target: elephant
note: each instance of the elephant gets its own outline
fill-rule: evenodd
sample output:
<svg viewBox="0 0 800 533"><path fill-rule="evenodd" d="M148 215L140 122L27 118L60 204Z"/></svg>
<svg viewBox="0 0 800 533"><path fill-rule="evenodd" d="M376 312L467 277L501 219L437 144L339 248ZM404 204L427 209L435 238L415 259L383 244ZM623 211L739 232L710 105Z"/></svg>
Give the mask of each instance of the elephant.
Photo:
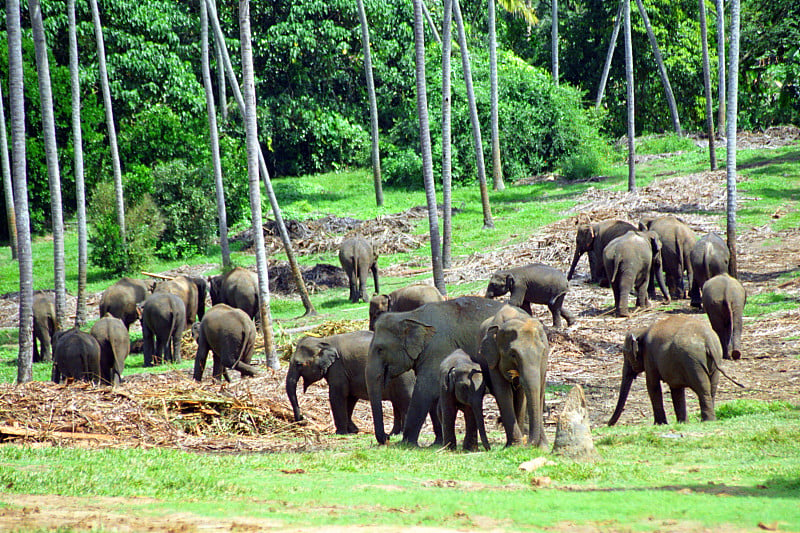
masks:
<svg viewBox="0 0 800 533"><path fill-rule="evenodd" d="M547 448L547 440L544 430L543 415L547 365L550 346L543 326L539 320L528 315L518 308L506 304L493 316L485 320L480 327L480 355L488 370L491 391L497 402L506 436L506 447L523 442L521 429L527 412L528 424L528 445Z"/></svg>
<svg viewBox="0 0 800 533"><path fill-rule="evenodd" d="M692 267L692 276L690 280L690 287L689 296L691 300L691 306L700 308L702 304L701 290L705 282L717 275L724 273L728 273L730 257L730 252L725 241L717 233L710 232L699 239L691 251L690 256Z"/></svg>
<svg viewBox="0 0 800 533"><path fill-rule="evenodd" d="M353 434L359 431L351 419L357 400L369 400L365 378L365 371L370 343L374 334L369 331L357 331L322 337L305 337L299 341L290 360L286 378L286 391L294 413L295 421L302 421L303 417L299 407L296 390L298 381L302 376L304 393L311 384L324 378L327 382L331 409L337 434ZM415 378L413 372L408 371L392 379L384 390L383 400L389 400L392 404L394 415L394 423L390 435L401 433L414 386Z"/></svg>
<svg viewBox="0 0 800 533"><path fill-rule="evenodd" d="M668 424L662 397L661 381L666 382L670 390L678 423L687 421L685 394L686 387L692 390L698 395L702 421L715 421L714 401L721 369L722 348L718 337L707 323L695 317L675 315L661 320L647 327L626 334L622 350L624 357L622 377L617 405L608 425L615 425L623 410L632 382L641 372L645 371L647 388L654 412L655 424Z"/></svg>
<svg viewBox="0 0 800 533"><path fill-rule="evenodd" d="M542 264L531 264L526 266L496 271L490 278L486 293L486 298L494 298L510 292L509 304L521 308L532 316L531 303L547 305L552 315L554 328L561 328L561 317L565 318L569 327L575 322L575 316L571 312L563 308L563 302L568 290L568 281L562 272L552 267Z"/></svg>
<svg viewBox="0 0 800 533"><path fill-rule="evenodd" d="M496 313L504 304L496 301L475 296L465 296L450 300L429 303L412 311L382 314L376 322L374 336L370 345L366 371L367 387L372 409L376 440L380 444L385 444L389 437L384 433L381 400L388 380L412 369L416 375L416 381L405 423L402 440L404 444L416 446L425 416L430 412L436 420L439 389L438 375L440 362L455 350L460 348L473 357L477 357L479 340L477 333L482 322ZM441 443L441 437L437 434L437 443Z"/></svg>
<svg viewBox="0 0 800 533"><path fill-rule="evenodd" d="M169 280L163 281L157 285L153 292L156 293L170 293L179 297L184 304L185 310L185 329L191 328L196 319L201 321L204 316L207 287L207 282L204 278L181 276Z"/></svg>
<svg viewBox="0 0 800 533"><path fill-rule="evenodd" d="M259 316L259 290L257 274L247 269L240 267L237 267L223 275L213 276L208 279L208 285L212 306L224 302L232 307L242 309L252 320Z"/></svg>
<svg viewBox="0 0 800 533"><path fill-rule="evenodd" d="M658 234L662 243L662 267L666 276L666 283L671 295L675 299L681 299L686 298L686 290L684 280L684 272L688 274L688 279L692 280L692 271L691 252L697 241L697 237L693 230L681 219L672 215L655 218L645 218L640 221L639 229L643 231L650 230ZM648 290L651 296L655 296L655 286L652 274Z"/></svg>
<svg viewBox="0 0 800 533"><path fill-rule="evenodd" d="M56 316L53 296L46 293L35 293L33 299L33 362L52 361L52 348L51 343L52 337L56 331Z"/></svg>
<svg viewBox="0 0 800 533"><path fill-rule="evenodd" d="M141 312L141 322L144 345L144 366L148 367L166 360L177 363L181 361L181 338L185 327L186 317L185 319L186 308L184 302L176 295L166 292L155 292L144 301Z"/></svg>
<svg viewBox="0 0 800 533"><path fill-rule="evenodd" d="M731 359L738 360L741 356L741 340L743 311L747 298L746 291L740 282L726 273L721 273L706 281L702 290L702 306L708 317L712 328L718 336L722 347L723 359Z"/></svg>
<svg viewBox="0 0 800 533"><path fill-rule="evenodd" d="M99 313L101 317L108 313L122 320L128 330L131 324L139 319L137 305L144 301L153 290L155 286L155 280L144 280L124 277L106 289L102 294L99 306Z"/></svg>
<svg viewBox="0 0 800 533"><path fill-rule="evenodd" d="M592 283L598 283L602 286L608 286L606 275L603 265L603 257L602 253L607 244L615 238L637 228L631 223L619 220L605 220L597 223L578 223L576 234L576 247L571 266L567 275L567 280L571 280L575 272L578 261L583 253L587 253L590 267L590 278Z"/></svg>
<svg viewBox="0 0 800 533"><path fill-rule="evenodd" d="M369 330L374 331L375 322L380 315L385 312L399 312L410 311L427 303L444 301L444 298L436 288L430 285L423 283L417 283L396 290L387 295L376 295L370 300L369 311Z"/></svg>
<svg viewBox="0 0 800 533"><path fill-rule="evenodd" d="M130 342L129 333L123 322L109 313L107 313L92 326L90 333L97 341L100 347L100 377L103 383L110 385L119 385L122 381L125 360L130 353Z"/></svg>
<svg viewBox="0 0 800 533"><path fill-rule="evenodd" d="M62 330L55 333L52 340L53 356L53 364L51 378L53 382L60 383L61 379L72 378L76 380L83 380L88 382L97 383L100 378L100 347L96 339L91 335L74 327L69 330Z"/></svg>
<svg viewBox="0 0 800 533"><path fill-rule="evenodd" d="M662 247L659 235L651 231L631 231L622 236L616 238L607 245L603 253L603 261L614 295L616 316L624 317L629 315L628 304L628 297L633 288L636 292L636 306L649 307L648 286L651 273L655 276L666 302L670 302L670 296L665 287L663 274L661 270L661 257Z"/></svg>
<svg viewBox="0 0 800 533"><path fill-rule="evenodd" d="M217 379L224 377L226 381L231 382L228 372L229 368L239 371L242 377L246 376L250 377L257 376L258 372L256 368L250 364L255 345L256 335L256 329L254 323L246 313L240 309L234 308L226 304L217 304L211 308L201 321L193 325L192 334L198 345L195 361L193 378L201 382L209 350L213 351L213 367L212 376Z"/></svg>
<svg viewBox="0 0 800 533"><path fill-rule="evenodd" d="M373 275L375 293L380 293L379 284L379 274L377 266L377 254L370 243L362 237L353 237L343 241L339 250L339 256L340 262L347 275L349 284L349 301L355 303L359 301L368 302L366 283L369 270Z"/></svg>
<svg viewBox="0 0 800 533"><path fill-rule="evenodd" d="M477 451L477 436L480 435L481 442L487 452L491 448L486 433L483 412L483 400L487 386L480 365L472 360L467 353L459 349L449 355L441 362L439 370L439 381L440 389L438 407L438 413L442 427L443 447L456 449L455 421L458 411L463 411L466 429L463 445L464 451Z"/></svg>

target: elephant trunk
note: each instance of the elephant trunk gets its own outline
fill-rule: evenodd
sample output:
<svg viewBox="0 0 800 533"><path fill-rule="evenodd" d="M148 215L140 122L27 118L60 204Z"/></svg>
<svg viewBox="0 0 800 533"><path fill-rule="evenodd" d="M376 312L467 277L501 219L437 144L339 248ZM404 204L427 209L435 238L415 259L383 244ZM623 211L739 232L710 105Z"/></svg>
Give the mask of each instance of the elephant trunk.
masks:
<svg viewBox="0 0 800 533"><path fill-rule="evenodd" d="M299 379L298 371L291 365L286 377L286 390L289 401L292 407L295 422L299 422L304 419L300 410L296 392L298 379Z"/></svg>
<svg viewBox="0 0 800 533"><path fill-rule="evenodd" d="M619 418L623 410L633 381L638 374L632 369L628 361L626 360L623 366L623 372L618 401L614 412L608 423L609 427L615 425Z"/></svg>
<svg viewBox="0 0 800 533"><path fill-rule="evenodd" d="M386 444L389 440L388 436L385 432L384 425L382 405L382 399L386 382L388 378L386 370L382 365L380 360L370 357L368 361L365 375L369 399L371 404L374 426L375 436L378 444Z"/></svg>
<svg viewBox="0 0 800 533"><path fill-rule="evenodd" d="M539 368L522 368L520 374L520 383L524 391L526 399L528 420L529 424L528 433L528 444L532 446L537 446L541 448L546 448L548 444L546 435L545 435L543 422L544 378Z"/></svg>
<svg viewBox="0 0 800 533"><path fill-rule="evenodd" d="M578 262L583 252L580 251L576 245L576 249L572 261L570 268L567 275L567 280L571 280L573 276Z"/></svg>
<svg viewBox="0 0 800 533"><path fill-rule="evenodd" d="M661 260L655 260L653 262L651 270L654 276L658 283L661 292L666 302L670 302L671 300L669 292L667 289L664 279L664 275Z"/></svg>
<svg viewBox="0 0 800 533"><path fill-rule="evenodd" d="M481 441L486 451L490 451L490 446L486 432L485 423L483 412L483 394L476 394L472 403L472 408Z"/></svg>

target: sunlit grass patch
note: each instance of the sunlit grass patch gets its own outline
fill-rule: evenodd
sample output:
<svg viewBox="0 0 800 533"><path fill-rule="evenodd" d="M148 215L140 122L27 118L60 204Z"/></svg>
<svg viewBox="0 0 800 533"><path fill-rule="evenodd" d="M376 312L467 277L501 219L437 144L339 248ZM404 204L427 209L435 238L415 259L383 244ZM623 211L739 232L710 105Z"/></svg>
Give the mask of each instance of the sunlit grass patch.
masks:
<svg viewBox="0 0 800 533"><path fill-rule="evenodd" d="M800 307L800 303L796 297L787 294L776 292L768 292L749 296L744 309L744 316L756 317L775 312L795 309Z"/></svg>
<svg viewBox="0 0 800 533"><path fill-rule="evenodd" d="M790 403L786 401L775 401L769 402L757 400L745 399L736 399L717 406L715 410L718 419L725 419L748 415L781 412L779 411L797 410L799 406L794 406Z"/></svg>

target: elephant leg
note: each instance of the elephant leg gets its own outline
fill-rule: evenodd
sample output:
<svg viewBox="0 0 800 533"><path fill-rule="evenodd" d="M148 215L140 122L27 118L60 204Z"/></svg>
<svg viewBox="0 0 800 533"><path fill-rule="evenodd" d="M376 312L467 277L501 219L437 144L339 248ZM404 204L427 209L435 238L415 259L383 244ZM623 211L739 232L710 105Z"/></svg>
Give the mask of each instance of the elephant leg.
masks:
<svg viewBox="0 0 800 533"><path fill-rule="evenodd" d="M463 443L463 447L464 451L476 451L479 449L478 442L478 429L474 412L471 406L464 405L462 407L462 411L464 415L465 423L465 435Z"/></svg>
<svg viewBox="0 0 800 533"><path fill-rule="evenodd" d="M391 430L390 435L396 435L402 433L404 422L404 413L403 409L399 406L396 400L392 400L393 420L393 425Z"/></svg>
<svg viewBox="0 0 800 533"><path fill-rule="evenodd" d="M448 393L440 396L437 410L441 425L442 431L442 445L444 448L455 449L457 445L455 431L455 423L458 411L456 407L455 400L452 395Z"/></svg>
<svg viewBox="0 0 800 533"><path fill-rule="evenodd" d="M623 275L623 279L618 281L618 287L615 295L616 305L616 315L619 317L625 317L629 316L629 295L633 287L632 280L628 279L628 276Z"/></svg>
<svg viewBox="0 0 800 533"><path fill-rule="evenodd" d="M221 380L224 372L226 373L221 361L221 358L215 353L217 352L212 352L212 357L213 363L212 374L213 378Z"/></svg>
<svg viewBox="0 0 800 533"><path fill-rule="evenodd" d="M645 308L649 307L649 302L647 288L646 284L642 282L636 289L636 306Z"/></svg>
<svg viewBox="0 0 800 533"><path fill-rule="evenodd" d="M153 359L155 350L154 343L154 337L153 333L147 325L143 321L142 325L143 339L143 345L144 367L151 367L154 363Z"/></svg>
<svg viewBox="0 0 800 533"><path fill-rule="evenodd" d="M690 305L695 308L701 309L702 305L701 286L698 279L698 275L694 273L690 282L690 292L689 290Z"/></svg>
<svg viewBox="0 0 800 533"><path fill-rule="evenodd" d="M238 361L234 366L233 369L239 371L242 377L255 377L258 373L257 369L253 366L249 364L242 361Z"/></svg>
<svg viewBox="0 0 800 533"><path fill-rule="evenodd" d="M670 390L673 405L677 420L680 423L685 423L687 420L685 393L685 388L681 387L671 387Z"/></svg>
<svg viewBox="0 0 800 533"><path fill-rule="evenodd" d="M492 386L492 392L495 397L504 429L506 434L506 447L522 443L522 434L517 423L515 405L512 386L502 375L499 371L492 369L490 375Z"/></svg>
<svg viewBox="0 0 800 533"><path fill-rule="evenodd" d="M157 365L164 363L166 354L166 346L170 339L159 338L156 334L156 343L155 352L153 358L153 363Z"/></svg>
<svg viewBox="0 0 800 533"><path fill-rule="evenodd" d="M646 371L646 383L648 392L654 412L654 423L658 425L667 424L667 419L663 404L663 398L660 380L660 378L652 375Z"/></svg>
<svg viewBox="0 0 800 533"><path fill-rule="evenodd" d="M176 331L172 336L171 341L172 339L171 359L173 363L181 363L181 346L182 332Z"/></svg>
<svg viewBox="0 0 800 533"><path fill-rule="evenodd" d="M553 326L556 328L561 328L561 318L564 314L562 310L563 302L565 294L560 295L548 304L548 308L551 313L553 321ZM572 321L568 319L568 325L571 325Z"/></svg>
<svg viewBox="0 0 800 533"><path fill-rule="evenodd" d="M426 417L431 410L435 407L435 403L439 389L437 380L430 376L418 374L408 411L404 428L402 442L407 445L418 446L419 434Z"/></svg>
<svg viewBox="0 0 800 533"><path fill-rule="evenodd" d="M350 422L348 415L348 402L347 393L341 385L333 384L329 383L329 400L332 413L337 434L348 434L348 422Z"/></svg>
<svg viewBox="0 0 800 533"><path fill-rule="evenodd" d="M347 399L348 433L352 434L356 434L360 431L353 421L352 418L355 406L359 398L352 396L348 396Z"/></svg>
<svg viewBox="0 0 800 533"><path fill-rule="evenodd" d="M441 446L443 442L443 435L441 422L437 414L438 410L438 400L435 400L435 405L432 406L429 412L429 414L434 433L435 438L433 444L435 446Z"/></svg>

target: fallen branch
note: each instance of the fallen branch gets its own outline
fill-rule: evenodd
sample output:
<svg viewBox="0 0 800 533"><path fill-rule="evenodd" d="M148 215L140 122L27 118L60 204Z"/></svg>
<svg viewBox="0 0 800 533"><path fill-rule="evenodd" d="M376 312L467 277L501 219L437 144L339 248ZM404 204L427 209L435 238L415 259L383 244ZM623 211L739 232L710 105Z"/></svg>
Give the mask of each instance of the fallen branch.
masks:
<svg viewBox="0 0 800 533"><path fill-rule="evenodd" d="M81 439L85 440L87 439L107 441L112 441L117 438L112 435L91 433L56 431L38 431L25 428L18 428L7 426L0 426L0 435L14 437L35 437L38 439L49 436L59 438Z"/></svg>
<svg viewBox="0 0 800 533"><path fill-rule="evenodd" d="M163 275L161 274L153 273L142 271L141 273L144 275L158 279L167 280L172 280L176 277Z"/></svg>

